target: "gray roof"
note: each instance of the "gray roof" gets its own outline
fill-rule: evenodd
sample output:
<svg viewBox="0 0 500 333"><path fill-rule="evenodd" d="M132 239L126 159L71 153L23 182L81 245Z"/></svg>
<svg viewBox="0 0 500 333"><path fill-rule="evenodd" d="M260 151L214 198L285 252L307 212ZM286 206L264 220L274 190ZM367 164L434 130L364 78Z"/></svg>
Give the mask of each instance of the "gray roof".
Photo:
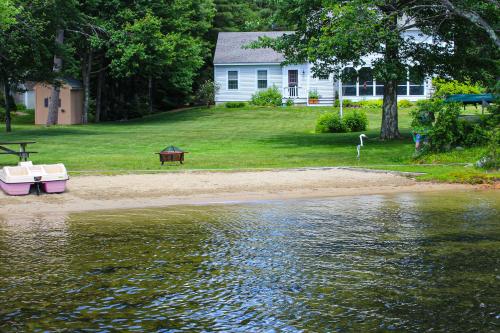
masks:
<svg viewBox="0 0 500 333"><path fill-rule="evenodd" d="M70 78L66 77L61 79L64 83L68 84L72 89L83 89L83 87L82 82L76 79L72 78Z"/></svg>
<svg viewBox="0 0 500 333"><path fill-rule="evenodd" d="M214 58L214 64L248 63L280 63L285 60L282 54L275 51L269 48L251 49L246 49L242 47L247 45L251 42L256 41L259 37L264 36L275 38L291 32L281 31L274 31L270 32L219 32Z"/></svg>

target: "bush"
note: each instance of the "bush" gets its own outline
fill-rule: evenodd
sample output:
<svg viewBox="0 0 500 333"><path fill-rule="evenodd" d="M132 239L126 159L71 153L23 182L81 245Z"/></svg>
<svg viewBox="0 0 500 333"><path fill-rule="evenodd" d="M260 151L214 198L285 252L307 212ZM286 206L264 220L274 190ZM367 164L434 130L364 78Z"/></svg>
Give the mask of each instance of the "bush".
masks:
<svg viewBox="0 0 500 333"><path fill-rule="evenodd" d="M459 130L460 136L458 142L458 144L468 147L485 145L489 139L489 132L478 123L473 123L469 121L463 119L459 119Z"/></svg>
<svg viewBox="0 0 500 333"><path fill-rule="evenodd" d="M294 104L293 100L291 99L287 99L286 104L287 107L292 107Z"/></svg>
<svg viewBox="0 0 500 333"><path fill-rule="evenodd" d="M435 115L444 109L444 102L439 99L432 99L428 100L421 100L416 103L417 108L409 112L412 117L412 121L411 125L414 130L419 129L423 127L428 128L432 127L435 120Z"/></svg>
<svg viewBox="0 0 500 333"><path fill-rule="evenodd" d="M447 104L439 111L438 111L436 120L432 128L429 133L429 149L436 152L447 151L453 146L460 144L460 139L462 135L460 130L462 127L459 122L460 108L459 104Z"/></svg>
<svg viewBox="0 0 500 333"><path fill-rule="evenodd" d="M460 82L456 80L448 80L441 78L435 78L431 81L435 90L433 97L445 98L451 95L458 94L480 94L484 92L485 88L480 85L479 83L473 84L470 81Z"/></svg>
<svg viewBox="0 0 500 333"><path fill-rule="evenodd" d="M282 102L282 95L279 90L276 86L274 86L267 89L268 90L259 91L252 95L251 103L258 106L281 106Z"/></svg>
<svg viewBox="0 0 500 333"><path fill-rule="evenodd" d="M5 109L1 107L0 108L0 122L5 122L6 116Z"/></svg>
<svg viewBox="0 0 500 333"><path fill-rule="evenodd" d="M208 109L211 105L215 104L215 96L219 90L220 88L219 84L216 82L210 80L206 80L199 88L197 95L197 97L202 104L206 105Z"/></svg>
<svg viewBox="0 0 500 333"><path fill-rule="evenodd" d="M246 106L246 103L244 102L226 102L225 105L226 108L240 108Z"/></svg>
<svg viewBox="0 0 500 333"><path fill-rule="evenodd" d="M349 131L354 132L365 131L368 125L368 119L366 115L366 113L359 111L352 111L354 112L350 112L345 115L343 120L345 125Z"/></svg>
<svg viewBox="0 0 500 333"><path fill-rule="evenodd" d="M489 141L488 146L486 152L476 164L476 166L481 168L488 169L493 169L497 170L499 168L500 164L499 148L500 144L500 129L496 128L490 132L488 140Z"/></svg>
<svg viewBox="0 0 500 333"><path fill-rule="evenodd" d="M362 107L369 108L377 109L381 109L383 105L383 100L379 99L375 100L366 100L358 102L357 104Z"/></svg>
<svg viewBox="0 0 500 333"><path fill-rule="evenodd" d="M414 105L413 104L411 101L404 99L398 101L398 108L408 108Z"/></svg>
<svg viewBox="0 0 500 333"><path fill-rule="evenodd" d="M344 133L348 131L348 129L344 122L337 113L326 113L319 116L316 125L316 133Z"/></svg>
<svg viewBox="0 0 500 333"><path fill-rule="evenodd" d="M347 99L343 99L343 107L347 108L352 107L359 107L359 104L357 102L353 102L352 100ZM334 105L336 107L340 107L340 100L338 99L336 99Z"/></svg>

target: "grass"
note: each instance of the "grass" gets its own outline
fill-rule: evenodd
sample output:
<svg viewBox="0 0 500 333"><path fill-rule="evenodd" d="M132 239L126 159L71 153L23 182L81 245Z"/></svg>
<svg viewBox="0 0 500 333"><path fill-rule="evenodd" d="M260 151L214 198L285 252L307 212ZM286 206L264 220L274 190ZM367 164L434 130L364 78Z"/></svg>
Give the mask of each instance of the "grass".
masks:
<svg viewBox="0 0 500 333"><path fill-rule="evenodd" d="M217 107L211 109L194 108L179 112L167 112L132 121L70 126L55 126L50 128L32 125L33 115L15 116L13 132L0 134L0 141L31 140L38 142L28 149L40 152L31 156L34 163L50 163L63 162L72 173L82 172L115 173L167 170L200 169L242 169L341 166L354 166L427 173L422 179L448 181L475 182L479 179L489 180L498 177L499 173L487 174L481 170L461 165L441 166L437 164L474 163L483 153L483 148L477 148L430 156L424 161L426 165L416 165L412 159L414 145L409 130L410 120L407 109L400 110L400 127L403 135L402 139L384 143L378 139L381 115L379 110L367 109L370 125L365 133L369 138L363 147L360 160L356 159L356 146L359 142L359 133L331 134L314 134L316 119L321 112L339 110L331 107L258 108L247 106L236 109ZM169 145L175 145L188 151L185 165L173 164L161 167L155 153ZM14 156L0 154L0 166L16 163Z"/></svg>

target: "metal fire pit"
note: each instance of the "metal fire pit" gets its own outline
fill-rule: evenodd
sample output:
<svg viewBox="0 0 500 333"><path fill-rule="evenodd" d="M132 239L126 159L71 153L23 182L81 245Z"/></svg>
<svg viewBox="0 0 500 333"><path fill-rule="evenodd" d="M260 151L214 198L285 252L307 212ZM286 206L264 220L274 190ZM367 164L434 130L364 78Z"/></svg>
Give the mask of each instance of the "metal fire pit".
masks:
<svg viewBox="0 0 500 333"><path fill-rule="evenodd" d="M181 165L182 163L183 165L184 158L184 154L188 152L186 152L177 147L173 146L169 146L157 154L159 154L161 165L164 165L165 162L175 162L179 161Z"/></svg>

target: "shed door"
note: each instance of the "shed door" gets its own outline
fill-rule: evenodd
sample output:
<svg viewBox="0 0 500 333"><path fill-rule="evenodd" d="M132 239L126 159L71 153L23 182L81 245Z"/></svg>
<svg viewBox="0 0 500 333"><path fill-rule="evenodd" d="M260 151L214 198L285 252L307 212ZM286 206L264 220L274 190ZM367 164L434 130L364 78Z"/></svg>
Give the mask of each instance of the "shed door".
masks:
<svg viewBox="0 0 500 333"><path fill-rule="evenodd" d="M288 70L288 86L291 87L297 87L298 85L298 70Z"/></svg>

